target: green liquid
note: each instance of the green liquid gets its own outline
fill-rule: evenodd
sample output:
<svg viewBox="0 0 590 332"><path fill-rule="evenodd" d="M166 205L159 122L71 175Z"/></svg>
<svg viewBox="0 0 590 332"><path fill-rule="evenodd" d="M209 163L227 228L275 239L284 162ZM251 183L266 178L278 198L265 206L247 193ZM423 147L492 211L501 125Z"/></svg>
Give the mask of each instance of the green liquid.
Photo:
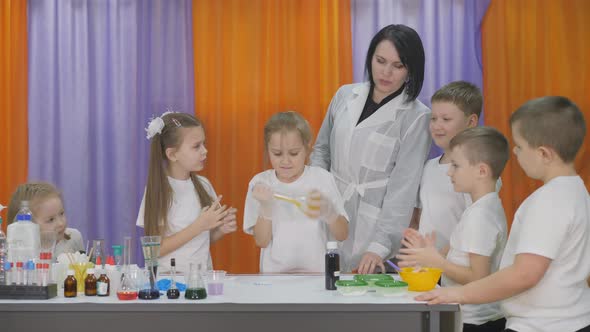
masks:
<svg viewBox="0 0 590 332"><path fill-rule="evenodd" d="M207 297L207 293L205 288L187 288L185 292L185 299L189 299L194 300L204 299Z"/></svg>

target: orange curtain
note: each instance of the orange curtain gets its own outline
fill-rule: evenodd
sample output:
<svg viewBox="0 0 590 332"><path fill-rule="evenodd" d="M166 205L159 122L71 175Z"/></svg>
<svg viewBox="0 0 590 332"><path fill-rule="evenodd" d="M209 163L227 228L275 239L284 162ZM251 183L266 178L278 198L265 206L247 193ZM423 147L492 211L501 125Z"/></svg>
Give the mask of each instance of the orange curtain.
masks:
<svg viewBox="0 0 590 332"><path fill-rule="evenodd" d="M0 5L0 204L8 205L10 196L16 185L26 180L27 174L28 142L27 120L27 2L23 0L1 0ZM6 231L6 211L3 211L2 216L5 221L2 226Z"/></svg>
<svg viewBox="0 0 590 332"><path fill-rule="evenodd" d="M547 95L563 95L574 101L583 112L588 126L590 128L590 1L582 0L571 0L565 1L543 0L532 1L492 0L483 23L482 36L484 87L484 102L486 114L486 124L497 128L510 138L509 117L518 107L528 100ZM509 223L511 223L515 211L525 198L542 184L526 177L516 160L512 156L502 176L503 184L501 195ZM576 168L590 189L590 135L588 135L576 161Z"/></svg>
<svg viewBox="0 0 590 332"><path fill-rule="evenodd" d="M352 82L350 7L349 1L320 0L287 0L279 1L257 0L193 0L193 31L195 66L195 89L196 115L204 122L209 152L207 165L203 173L212 181L217 192L225 197L221 201L238 208L238 231L228 236L211 248L215 267L235 273L254 273L259 271L259 251L251 237L242 232L242 215L248 182L253 176L266 168L263 158L263 127L267 119L278 111L297 110L309 121L315 133L318 131L332 96L340 85Z"/></svg>

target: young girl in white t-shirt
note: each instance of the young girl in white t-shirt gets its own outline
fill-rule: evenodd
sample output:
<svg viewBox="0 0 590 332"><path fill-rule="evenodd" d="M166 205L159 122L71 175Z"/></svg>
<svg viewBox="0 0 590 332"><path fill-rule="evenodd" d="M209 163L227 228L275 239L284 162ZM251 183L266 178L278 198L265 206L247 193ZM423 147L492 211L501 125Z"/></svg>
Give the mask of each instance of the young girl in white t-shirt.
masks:
<svg viewBox="0 0 590 332"><path fill-rule="evenodd" d="M175 113L167 112L151 121L147 129L147 138L151 140L149 168L146 188L137 219L136 225L145 228L145 235L162 235L159 263L160 269L169 270L170 258L175 258L177 270L188 273L189 263L201 264L204 268L208 266L210 254L209 249L210 243L218 240L226 234L236 230L236 209L222 206L210 182L206 178L195 174L203 169L207 156L205 145L205 134L202 124L194 116L184 113Z"/></svg>
<svg viewBox="0 0 590 332"><path fill-rule="evenodd" d="M341 195L331 174L322 168L305 165L311 151L311 131L308 122L296 112L284 112L273 115L264 127L265 152L273 168L258 174L250 181L245 205L243 229L245 233L253 235L256 243L261 249L260 272L323 272L326 243L331 239L342 241L348 237L348 222ZM288 201L276 199L276 194L296 198L306 197L300 207Z"/></svg>
<svg viewBox="0 0 590 332"><path fill-rule="evenodd" d="M54 231L56 234L56 243L53 256L56 257L63 253L73 253L79 251L84 250L84 247L81 233L76 229L68 227L63 198L62 194L57 187L50 183L44 182L30 182L19 185L12 195L8 210L8 223L11 224L20 208L21 201L29 201L31 210L33 214L33 222L38 224L41 232L48 231Z"/></svg>

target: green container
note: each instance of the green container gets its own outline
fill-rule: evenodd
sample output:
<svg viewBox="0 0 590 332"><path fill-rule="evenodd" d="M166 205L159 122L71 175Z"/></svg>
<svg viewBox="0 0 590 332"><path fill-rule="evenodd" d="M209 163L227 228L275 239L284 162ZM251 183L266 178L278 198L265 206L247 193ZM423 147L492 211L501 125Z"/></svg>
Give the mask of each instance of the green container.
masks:
<svg viewBox="0 0 590 332"><path fill-rule="evenodd" d="M375 284L376 294L384 296L396 296L401 295L407 292L408 285L406 282L394 280L382 280L380 281L376 281Z"/></svg>
<svg viewBox="0 0 590 332"><path fill-rule="evenodd" d="M369 286L369 288L374 289L375 283L375 282L380 281L394 280L392 276L387 274L359 274L354 276L355 281L356 280L361 280L367 282Z"/></svg>
<svg viewBox="0 0 590 332"><path fill-rule="evenodd" d="M337 280L335 283L338 292L345 296L357 296L364 295L368 290L368 283L364 281L360 280Z"/></svg>

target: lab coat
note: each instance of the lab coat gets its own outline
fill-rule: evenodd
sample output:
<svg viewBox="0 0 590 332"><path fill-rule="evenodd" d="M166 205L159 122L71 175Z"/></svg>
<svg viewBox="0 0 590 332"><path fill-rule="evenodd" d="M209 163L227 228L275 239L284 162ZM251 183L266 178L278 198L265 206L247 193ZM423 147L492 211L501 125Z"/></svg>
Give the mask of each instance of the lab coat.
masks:
<svg viewBox="0 0 590 332"><path fill-rule="evenodd" d="M358 267L361 257L368 251L375 253L384 259L399 250L404 229L408 227L417 198L417 194L423 168L430 148L431 140L429 132L430 110L418 100L407 103L407 96L404 92L384 105L357 126L358 120L364 107L370 88L369 83L361 83L342 86L333 97L318 135L311 158L311 164L329 170L333 175L345 202L345 209L350 219L348 239L341 244L341 270L347 272Z"/></svg>

